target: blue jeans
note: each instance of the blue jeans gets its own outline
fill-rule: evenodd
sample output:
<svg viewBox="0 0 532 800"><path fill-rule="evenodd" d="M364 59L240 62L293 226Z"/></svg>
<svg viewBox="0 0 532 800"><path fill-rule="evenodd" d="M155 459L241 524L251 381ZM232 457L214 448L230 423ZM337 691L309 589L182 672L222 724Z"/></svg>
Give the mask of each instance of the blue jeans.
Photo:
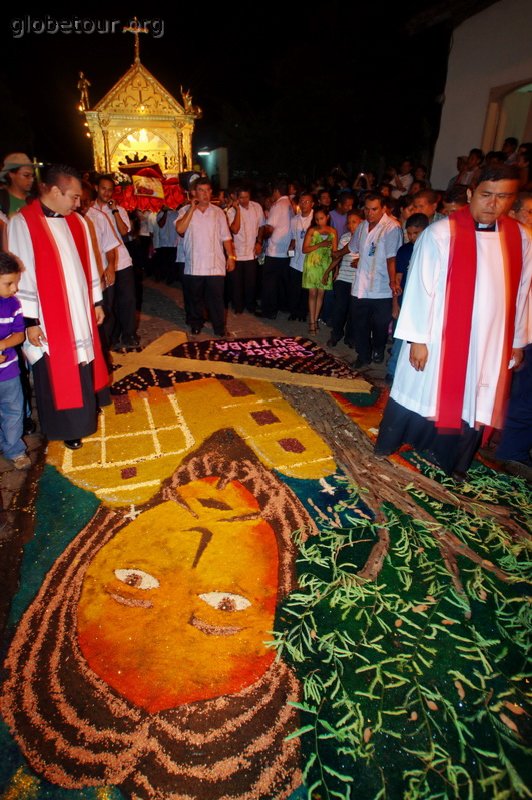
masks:
<svg viewBox="0 0 532 800"><path fill-rule="evenodd" d="M10 380L0 381L0 447L6 459L13 459L25 452L25 446L22 440L23 430L23 412L24 404L20 376L18 375Z"/></svg>
<svg viewBox="0 0 532 800"><path fill-rule="evenodd" d="M394 377L399 356L403 341L394 337L391 352L390 357L387 363L387 374Z"/></svg>

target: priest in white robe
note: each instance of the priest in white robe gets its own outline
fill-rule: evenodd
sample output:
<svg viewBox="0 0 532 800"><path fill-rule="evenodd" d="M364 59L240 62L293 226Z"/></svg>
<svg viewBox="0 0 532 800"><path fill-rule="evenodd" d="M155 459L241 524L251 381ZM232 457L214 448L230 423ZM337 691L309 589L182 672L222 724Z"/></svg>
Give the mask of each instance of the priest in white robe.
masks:
<svg viewBox="0 0 532 800"><path fill-rule="evenodd" d="M502 427L512 368L521 364L524 346L531 341L528 308L532 275L532 249L530 240L519 224L507 217L518 189L514 168L505 165L484 172L468 206L445 219L434 223L425 230L416 243L395 336L403 341L391 394L380 428L375 450L378 455L390 454L406 443L424 451L448 473L463 480L481 440L484 428Z"/></svg>
<svg viewBox="0 0 532 800"><path fill-rule="evenodd" d="M82 444L82 438L96 431L98 410L97 393L104 390L108 383L108 376L100 345L97 327L103 320L102 295L98 270L87 225L80 215L72 213L80 205L81 187L78 175L72 168L64 166L50 166L47 171L41 189L40 199L27 206L10 221L8 229L8 249L19 257L24 267L19 286L19 297L26 322L25 352L33 368L36 398L42 432L50 439L63 439L67 448L78 449Z"/></svg>

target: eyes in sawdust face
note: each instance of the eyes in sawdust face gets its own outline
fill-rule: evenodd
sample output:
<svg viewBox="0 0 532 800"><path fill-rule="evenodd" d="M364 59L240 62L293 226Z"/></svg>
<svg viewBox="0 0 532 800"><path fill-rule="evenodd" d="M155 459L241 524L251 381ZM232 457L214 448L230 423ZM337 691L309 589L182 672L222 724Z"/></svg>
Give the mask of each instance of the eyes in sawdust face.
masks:
<svg viewBox="0 0 532 800"><path fill-rule="evenodd" d="M175 707L182 704L236 693L257 680L271 664L276 654L265 645L273 628L277 602L279 557L275 532L262 517L256 498L237 481L222 484L219 475L197 480L179 487L179 502L165 501L148 509L122 528L97 553L86 572L78 605L78 641L82 653L91 669L121 695L151 712Z"/></svg>

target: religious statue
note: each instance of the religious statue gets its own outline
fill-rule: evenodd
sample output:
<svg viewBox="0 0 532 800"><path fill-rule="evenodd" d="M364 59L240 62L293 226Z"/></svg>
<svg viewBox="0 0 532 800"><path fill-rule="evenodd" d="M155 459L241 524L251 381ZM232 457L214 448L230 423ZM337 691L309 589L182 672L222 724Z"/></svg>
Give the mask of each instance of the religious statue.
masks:
<svg viewBox="0 0 532 800"><path fill-rule="evenodd" d="M80 110L83 111L89 109L90 105L88 90L91 85L91 83L85 78L84 74L81 70L79 73L79 79L77 87L80 92Z"/></svg>
<svg viewBox="0 0 532 800"><path fill-rule="evenodd" d="M192 101L192 96L190 90L185 91L181 85L180 87L180 91L183 102L185 113L191 113L193 108Z"/></svg>
<svg viewBox="0 0 532 800"><path fill-rule="evenodd" d="M202 109L198 106L193 105L192 99L192 95L190 90L185 91L182 86L180 86L181 98L182 96L184 110L186 114L189 114L199 119L202 115Z"/></svg>

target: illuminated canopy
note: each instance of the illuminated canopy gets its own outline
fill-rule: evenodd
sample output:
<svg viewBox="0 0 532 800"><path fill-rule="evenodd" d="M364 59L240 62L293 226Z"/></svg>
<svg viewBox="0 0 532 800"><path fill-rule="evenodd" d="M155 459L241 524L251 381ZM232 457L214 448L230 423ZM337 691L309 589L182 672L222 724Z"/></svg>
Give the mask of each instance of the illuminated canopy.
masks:
<svg viewBox="0 0 532 800"><path fill-rule="evenodd" d="M137 37L135 52L135 61L128 71L92 109L83 109L93 146L94 169L99 172L114 172L120 170L120 162L143 160L157 163L165 174L176 174L191 168L192 163L192 136L195 120L201 116L201 109L193 105L190 93L181 89L183 104L179 103L140 62Z"/></svg>

